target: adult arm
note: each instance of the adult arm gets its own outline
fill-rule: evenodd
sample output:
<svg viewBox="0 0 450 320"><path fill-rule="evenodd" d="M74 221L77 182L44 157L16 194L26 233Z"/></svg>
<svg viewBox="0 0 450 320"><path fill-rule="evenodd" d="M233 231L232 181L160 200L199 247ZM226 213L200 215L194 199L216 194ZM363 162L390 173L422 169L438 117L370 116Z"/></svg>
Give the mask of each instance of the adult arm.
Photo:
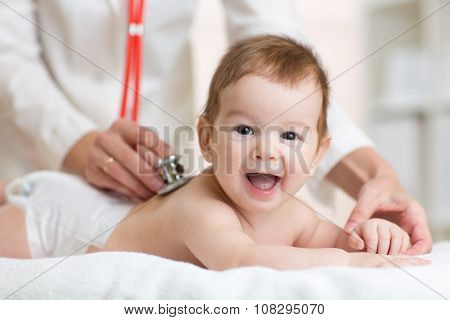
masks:
<svg viewBox="0 0 450 320"><path fill-rule="evenodd" d="M38 39L38 31L35 13L35 2L30 0L6 0L0 3L0 101L1 113L8 116L22 133L33 141L34 159L42 168L56 169L60 167L69 148L82 136L96 128L93 122L79 112L75 108L59 89L52 79L40 55L41 49Z"/></svg>
<svg viewBox="0 0 450 320"><path fill-rule="evenodd" d="M32 145L33 158L40 168L55 169L64 168L83 177L96 187L114 190L134 198L147 199L161 187L162 183L152 166L158 158L170 152L170 148L160 141L156 134L130 121L116 121L109 129L102 132L98 131L95 124L71 103L53 80L41 56L41 47L38 34L39 28L36 16L35 2L30 0L10 0L0 3L0 103L1 113L9 116L20 131L32 141ZM19 145L19 149L27 146Z"/></svg>
<svg viewBox="0 0 450 320"><path fill-rule="evenodd" d="M358 201L353 210L345 227L346 231L351 231L355 225L372 217L380 217L396 223L410 235L412 245L405 254L414 255L430 252L432 247L432 240L427 221L426 213L422 206L413 198L402 187L394 170L373 148L359 148L345 157L328 173L327 178L340 187Z"/></svg>

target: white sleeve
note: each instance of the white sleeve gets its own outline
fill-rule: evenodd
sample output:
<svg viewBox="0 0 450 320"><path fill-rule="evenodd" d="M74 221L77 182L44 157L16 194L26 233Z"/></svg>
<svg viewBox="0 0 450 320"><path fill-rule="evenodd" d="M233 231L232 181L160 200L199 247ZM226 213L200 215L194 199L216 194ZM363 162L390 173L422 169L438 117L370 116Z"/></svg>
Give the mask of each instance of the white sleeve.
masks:
<svg viewBox="0 0 450 320"><path fill-rule="evenodd" d="M300 31L299 18L296 9L295 2L290 0L277 1L271 0L223 0L222 2L225 10L227 27L228 38L231 43L251 36L268 33L273 34L290 36L300 40L302 39Z"/></svg>
<svg viewBox="0 0 450 320"><path fill-rule="evenodd" d="M299 17L297 14L297 9L294 1L288 0L279 1L267 0L227 0L223 2L226 14L228 37L231 42L242 39L246 37L267 33L281 35L286 35L305 43L306 41L300 31ZM328 112L328 121L329 129L332 140L330 148L321 163L311 182L312 185L318 185L325 177L330 170L343 158L348 154L355 150L365 146L372 146L372 142L359 128L354 125L349 117L335 103L331 102Z"/></svg>
<svg viewBox="0 0 450 320"><path fill-rule="evenodd" d="M35 25L37 21L34 0L3 0L0 4L0 114L7 115L14 123L18 130L33 140L36 160L47 168L56 169L60 167L66 153L81 136L95 128L94 123L79 112L74 107L54 82L40 55L41 51L38 39L38 29ZM0 137L4 139L8 137Z"/></svg>
<svg viewBox="0 0 450 320"><path fill-rule="evenodd" d="M311 179L311 185L316 186L322 181L331 169L343 158L350 153L360 148L368 146L373 146L372 142L352 121L338 105L331 100L328 110L328 126L331 137L331 145L320 164L315 174Z"/></svg>

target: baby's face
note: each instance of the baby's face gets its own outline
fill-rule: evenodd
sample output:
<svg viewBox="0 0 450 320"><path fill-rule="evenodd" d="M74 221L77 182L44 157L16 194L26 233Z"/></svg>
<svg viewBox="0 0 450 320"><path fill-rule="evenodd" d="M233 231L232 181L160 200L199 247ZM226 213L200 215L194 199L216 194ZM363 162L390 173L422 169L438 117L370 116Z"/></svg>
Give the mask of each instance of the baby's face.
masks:
<svg viewBox="0 0 450 320"><path fill-rule="evenodd" d="M316 168L329 143L329 138L323 139L319 146L317 126L322 104L322 94L315 81L306 79L293 89L257 76L246 76L224 89L220 97L220 109L213 125L214 130L201 142L205 157L212 162L215 176L222 189L241 211L263 212L275 209L297 192ZM200 129L205 122L201 120L199 125Z"/></svg>

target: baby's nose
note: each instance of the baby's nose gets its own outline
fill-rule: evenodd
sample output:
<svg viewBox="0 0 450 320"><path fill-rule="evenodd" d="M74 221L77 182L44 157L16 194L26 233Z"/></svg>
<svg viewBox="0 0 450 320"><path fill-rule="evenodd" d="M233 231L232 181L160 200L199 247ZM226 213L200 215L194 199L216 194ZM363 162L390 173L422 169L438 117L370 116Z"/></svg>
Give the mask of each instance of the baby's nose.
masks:
<svg viewBox="0 0 450 320"><path fill-rule="evenodd" d="M257 143L253 151L253 159L258 160L266 161L271 160L277 160L280 158L279 149L279 136L271 135L275 137L268 136L258 139Z"/></svg>

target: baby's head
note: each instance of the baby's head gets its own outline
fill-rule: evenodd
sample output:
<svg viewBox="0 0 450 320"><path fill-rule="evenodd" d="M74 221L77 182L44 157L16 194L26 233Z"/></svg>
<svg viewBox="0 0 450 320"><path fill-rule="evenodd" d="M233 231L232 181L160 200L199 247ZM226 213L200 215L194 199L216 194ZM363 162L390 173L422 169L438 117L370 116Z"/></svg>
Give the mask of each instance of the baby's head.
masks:
<svg viewBox="0 0 450 320"><path fill-rule="evenodd" d="M298 191L310 175L314 173L330 142L327 130L328 85L325 73L311 50L289 38L274 36L261 36L242 41L232 46L222 59L211 81L206 108L199 120L198 127L199 142L205 159L212 163L215 177L223 190L239 209L246 211L269 211L277 207Z"/></svg>

